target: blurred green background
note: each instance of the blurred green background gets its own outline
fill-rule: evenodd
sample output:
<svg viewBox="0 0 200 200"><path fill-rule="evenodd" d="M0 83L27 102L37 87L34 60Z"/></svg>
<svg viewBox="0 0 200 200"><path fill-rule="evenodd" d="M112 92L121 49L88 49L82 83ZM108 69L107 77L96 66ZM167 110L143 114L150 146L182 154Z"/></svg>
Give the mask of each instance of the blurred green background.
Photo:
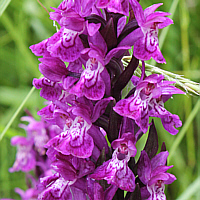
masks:
<svg viewBox="0 0 200 200"><path fill-rule="evenodd" d="M29 49L30 45L37 43L51 36L56 30L46 11L42 8L36 0L0 0L0 101L0 133L2 132L32 87L32 79L40 76L37 57L33 55ZM173 136L164 130L159 119L156 119L156 125L159 136L159 145L165 140L167 148L170 153L169 164L174 166L169 172L175 174L177 180L171 185L166 188L168 200L173 200L177 199L182 200L200 200L200 139L200 102L199 97L188 95L176 95L165 104L169 111L180 116L184 126L180 130L179 135ZM199 13L200 9L200 2L196 0L171 0L163 2L165 4L158 9L160 10L174 13L173 18L175 24L170 27L162 47L162 52L168 64L160 65L161 68L180 74L197 82L200 82L200 72L199 67L200 61L199 57L200 53L200 25L200 17ZM43 100L39 95L39 91L34 91L0 142L0 198L12 198L19 199L19 195L14 192L15 187L26 189L24 174L20 172L9 174L8 169L13 165L15 158L16 148L10 145L10 138L16 135L25 135L24 131L18 127L21 116L25 115L24 109L28 109L38 120L37 111L43 107ZM56 7L60 4L61 0L40 0L49 11L52 11L50 7ZM141 0L141 5L145 8L155 3L160 3L160 0ZM145 138L138 145L139 149Z"/></svg>

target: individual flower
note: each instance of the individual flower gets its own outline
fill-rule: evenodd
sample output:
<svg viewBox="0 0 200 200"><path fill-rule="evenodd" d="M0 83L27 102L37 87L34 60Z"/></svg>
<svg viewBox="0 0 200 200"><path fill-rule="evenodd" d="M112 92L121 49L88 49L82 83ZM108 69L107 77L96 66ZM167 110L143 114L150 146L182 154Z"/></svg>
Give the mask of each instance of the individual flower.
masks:
<svg viewBox="0 0 200 200"><path fill-rule="evenodd" d="M19 188L15 188L15 192L19 194L21 196L21 200L29 200L29 199L33 200L37 200L38 198L37 199L39 192L38 194L38 190L35 188L30 188L25 191L23 191L23 190Z"/></svg>
<svg viewBox="0 0 200 200"><path fill-rule="evenodd" d="M47 100L51 101L59 99L60 95L61 97L62 92L62 88L61 84L60 84L56 82L54 82L48 79L43 77L43 78L38 79L34 78L33 80L33 84L37 89L41 89L40 93L41 97L45 98Z"/></svg>
<svg viewBox="0 0 200 200"><path fill-rule="evenodd" d="M112 57L113 57L118 53L121 51L124 51L131 48L127 46L117 47L111 50L107 53L108 48L106 43L104 39L98 30L99 26L94 26L90 23L88 24L87 22L87 30L89 34L88 38L88 42L90 46L90 48L86 48L81 51L82 57L86 59L85 70L83 71L79 80L76 84L77 85L73 86L69 92L70 93L77 95L79 97L84 96L89 99L92 100L99 100L103 98L104 94L105 94L110 97L110 77L107 70L105 66L108 64Z"/></svg>
<svg viewBox="0 0 200 200"><path fill-rule="evenodd" d="M87 160L80 158L75 157L70 155L68 156L58 153L56 156L55 160L53 161L51 166L56 172L55 174L48 176L43 177L45 178L40 178L40 182L38 185L38 189L40 192L38 199L73 199L86 199L86 187L87 183L85 178L82 178L89 174L93 171L94 171L95 166L93 162L89 160Z"/></svg>
<svg viewBox="0 0 200 200"><path fill-rule="evenodd" d="M128 117L134 119L136 123L141 129L144 133L147 132L149 124L149 116L161 118L164 128L172 134L175 134L179 131L173 127L180 127L182 124L178 116L172 114L164 108L164 102L170 98L174 94L184 94L184 92L172 85L174 82L167 81L163 80L165 76L156 74L152 74L144 79L139 81L136 87L135 93L131 96L126 99L123 99L118 102L113 109L114 111L123 116Z"/></svg>
<svg viewBox="0 0 200 200"><path fill-rule="evenodd" d="M166 184L171 184L177 178L172 174L165 172L169 169L174 166L167 166L165 165L169 154L167 151L162 152L158 154L150 160L146 152L142 150L141 155L138 164L138 168L137 170L139 178L141 181L145 186L145 188L142 188L142 194L145 199L151 200L155 199L159 199L166 200L166 197L164 193L165 185Z"/></svg>
<svg viewBox="0 0 200 200"><path fill-rule="evenodd" d="M153 5L147 8L143 11L142 7L141 6L138 2L137 0L130 0L130 3L134 12L135 17L141 30L143 34L143 36L138 38L134 45L134 49L133 53L135 57L141 60L148 60L152 57L156 62L161 63L166 63L166 62L159 48L158 33L158 29L161 29L171 24L173 24L173 21L165 16L170 15L170 13L160 11L156 12L155 11L158 7L162 5L162 3L156 4ZM138 34L138 29L137 32Z"/></svg>
<svg viewBox="0 0 200 200"><path fill-rule="evenodd" d="M89 59L86 64L86 68L82 74L81 75L80 79L77 84L73 87L71 89L69 92L78 96L79 97L84 96L91 100L99 100L103 98L105 91L105 84L100 74L103 72L104 68L102 64L94 59Z"/></svg>
<svg viewBox="0 0 200 200"><path fill-rule="evenodd" d="M20 136L16 136L11 139L11 143L13 146L17 146L17 150L16 159L14 163L12 168L9 169L10 172L13 172L21 170L22 171L26 172L30 171L34 169L36 165L36 156L35 158L36 153L33 149L33 146L34 142L32 138L28 138Z"/></svg>
<svg viewBox="0 0 200 200"><path fill-rule="evenodd" d="M87 124L87 122L80 117L76 117L73 123L69 129L63 132L59 135L53 138L45 145L47 148L52 147L57 151L65 155L71 155L76 156L80 158L86 158L91 156L94 146L93 138L87 133L88 129L90 129L91 125Z"/></svg>
<svg viewBox="0 0 200 200"><path fill-rule="evenodd" d="M56 11L54 12L50 12L50 19L56 21L63 27L76 31L81 31L83 30L85 25L85 20L73 9L75 8L74 3L73 1L68 1L64 0L58 7L59 8L51 8Z"/></svg>
<svg viewBox="0 0 200 200"><path fill-rule="evenodd" d="M40 121L36 121L32 116L25 116L21 118L22 121L26 121L30 123L28 125L20 124L20 127L25 129L25 130L27 133L28 137L33 138L34 144L34 149L41 155L45 155L46 151L46 150L44 147L44 146L48 141L50 138L49 132L48 128L51 127L45 123L42 118Z"/></svg>
<svg viewBox="0 0 200 200"><path fill-rule="evenodd" d="M80 53L83 48L83 45L80 38L79 37L79 33L76 31L71 30L63 27L56 33L51 37L49 39L47 45L47 51L51 53L49 54L53 57L57 57L61 59L62 61L67 62L72 62L79 58L80 57Z"/></svg>
<svg viewBox="0 0 200 200"><path fill-rule="evenodd" d="M51 200L60 199L64 200L65 199L72 199L72 195L68 186L69 185L73 184L74 183L70 181L66 181L59 173L55 173L54 175L48 176L45 177L40 179L40 183L38 186L39 191L41 191L41 192L38 197L38 199L43 200L47 199Z"/></svg>
<svg viewBox="0 0 200 200"><path fill-rule="evenodd" d="M98 180L103 180L101 179L107 180L108 184L117 185L120 189L128 191L133 192L135 188L135 177L133 173L129 167L128 166L128 162L130 159L130 157L134 157L135 156L137 151L135 147L135 142L134 134L130 133L124 133L121 138L117 139L112 142L112 146L115 150L112 155L112 159L109 160L103 163L104 164L100 166L89 176L92 178Z"/></svg>

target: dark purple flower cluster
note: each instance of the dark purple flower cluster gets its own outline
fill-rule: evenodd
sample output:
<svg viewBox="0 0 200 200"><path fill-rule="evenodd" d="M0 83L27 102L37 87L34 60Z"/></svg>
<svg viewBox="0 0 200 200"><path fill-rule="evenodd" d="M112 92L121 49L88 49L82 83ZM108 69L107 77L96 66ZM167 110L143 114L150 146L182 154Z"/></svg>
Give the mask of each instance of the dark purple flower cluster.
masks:
<svg viewBox="0 0 200 200"><path fill-rule="evenodd" d="M23 120L29 121L29 126L23 126L27 133L27 137L16 137L12 138L12 144L18 146L16 161L10 171L21 170L25 172L41 169L36 176L40 178L34 189L40 200L68 199L81 200L141 199L156 200L166 199L164 192L165 184L170 184L176 180L175 176L166 172L171 166L166 165L168 155L164 143L159 154L158 151L158 141L156 129L153 121L149 122L150 117L160 118L164 128L171 134L177 134L178 129L182 124L178 116L167 111L164 107L164 103L175 94L184 94L181 90L173 86L174 82L166 81L163 75L154 74L147 76L145 72L145 60L154 59L159 63L165 63L165 60L159 48L158 37L158 31L174 22L165 16L170 14L165 12L155 11L161 4L155 4L143 10L137 0L64 0L50 15L50 19L57 22L60 28L52 37L30 47L33 53L40 58L39 70L43 74L43 78L33 80L33 84L37 89L41 89L40 94L49 104L37 113L43 119L38 123L31 117L24 117ZM148 141L137 162L134 158L137 152L136 143L149 129ZM121 61L122 57L129 54L129 50L134 46L132 58L128 66L124 67ZM140 78L133 75L139 64L140 59L143 64ZM132 87L122 100L122 91L128 83L132 83ZM27 194L18 191L22 196ZM124 198L124 191L128 192Z"/></svg>

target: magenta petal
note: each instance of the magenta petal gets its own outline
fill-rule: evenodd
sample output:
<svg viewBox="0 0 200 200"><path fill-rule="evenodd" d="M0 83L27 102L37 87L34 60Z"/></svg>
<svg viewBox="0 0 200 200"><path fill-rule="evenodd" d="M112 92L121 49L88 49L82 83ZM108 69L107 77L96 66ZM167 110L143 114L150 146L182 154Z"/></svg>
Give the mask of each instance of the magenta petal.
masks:
<svg viewBox="0 0 200 200"><path fill-rule="evenodd" d="M110 1L111 0L97 0L96 6L98 7L96 8L106 8L108 5Z"/></svg>
<svg viewBox="0 0 200 200"><path fill-rule="evenodd" d="M67 134L62 140L60 143L55 149L65 155L72 155L81 158L86 158L91 157L94 146L93 140L91 136L86 133L76 133L70 132L72 133L67 133Z"/></svg>
<svg viewBox="0 0 200 200"><path fill-rule="evenodd" d="M141 28L138 28L136 29L130 33L119 43L118 47L129 46L133 46L137 40L138 40L143 37L144 37L144 33L142 32Z"/></svg>
<svg viewBox="0 0 200 200"><path fill-rule="evenodd" d="M138 170L137 170L139 178L142 182L142 184L143 182L146 186L151 177L151 163L149 158L146 152L144 151L142 151L141 154L138 165Z"/></svg>
<svg viewBox="0 0 200 200"><path fill-rule="evenodd" d="M98 200L104 200L104 191L101 185L95 181L90 178L87 178L87 187L88 195L89 195L91 199Z"/></svg>
<svg viewBox="0 0 200 200"><path fill-rule="evenodd" d="M183 92L183 91L179 89L174 86L170 85L169 85L162 87L162 92L163 96L164 94L168 95L179 94L185 94L185 92Z"/></svg>
<svg viewBox="0 0 200 200"><path fill-rule="evenodd" d="M131 5L134 12L135 17L139 25L142 26L142 25L145 21L145 18L142 7L137 0L131 0L129 1Z"/></svg>
<svg viewBox="0 0 200 200"><path fill-rule="evenodd" d="M51 166L56 172L60 173L65 180L73 181L77 179L76 169L75 169L71 163L64 160L57 160L53 162L52 162Z"/></svg>
<svg viewBox="0 0 200 200"><path fill-rule="evenodd" d="M97 80L96 84L90 87L86 87L86 84L90 82L88 81L86 82L84 78L85 77L82 77L75 86L71 88L69 92L78 96L79 97L85 96L86 97L91 100L99 100L103 98L105 91L105 86L104 82L100 79Z"/></svg>
<svg viewBox="0 0 200 200"><path fill-rule="evenodd" d="M104 195L104 200L112 200L118 188L116 185L111 185L105 190Z"/></svg>
<svg viewBox="0 0 200 200"><path fill-rule="evenodd" d="M168 166L164 165L165 166L160 166L156 167L153 171L152 169L151 177L157 176L158 174L163 173L164 173L169 169L173 167L173 164L172 166Z"/></svg>
<svg viewBox="0 0 200 200"><path fill-rule="evenodd" d="M151 186L153 184L158 183L156 182L161 180L164 181L168 180L169 176L165 173L160 173L156 175L157 176L151 177L151 178L149 182L148 181L148 186Z"/></svg>
<svg viewBox="0 0 200 200"><path fill-rule="evenodd" d="M82 74L80 79L77 84L73 87L71 89L69 92L78 96L79 97L85 96L86 97L91 100L99 100L103 98L105 91L105 84L102 79L100 75L100 74L104 69L103 65L99 62L93 62L93 60L91 59L89 59L86 64L86 68Z"/></svg>
<svg viewBox="0 0 200 200"><path fill-rule="evenodd" d="M62 89L60 85L57 83L49 80L45 78L42 78L38 79L34 78L33 81L33 85L38 89L42 88L41 92L40 90L40 95L44 98L51 101L58 99L62 93Z"/></svg>
<svg viewBox="0 0 200 200"><path fill-rule="evenodd" d="M39 61L43 63L40 63L39 65L39 69L42 74L47 78L51 80L56 82L60 82L63 76L67 76L68 75L68 71L64 63L60 59L51 57L47 57L49 58L40 58Z"/></svg>
<svg viewBox="0 0 200 200"><path fill-rule="evenodd" d="M107 106L110 101L113 100L113 97L110 97L102 99L96 103L94 107L93 112L91 119L92 122L94 122L104 113Z"/></svg>
<svg viewBox="0 0 200 200"><path fill-rule="evenodd" d="M56 180L49 185L47 185L45 190L40 194L39 193L38 199L41 200L47 200L62 199L64 200L65 198L67 199L71 199L71 193L68 187L68 186L70 183L69 181L65 181L64 178L60 178Z"/></svg>
<svg viewBox="0 0 200 200"><path fill-rule="evenodd" d="M19 188L15 188L15 192L19 194L20 195L22 200L29 199L37 199L38 195L38 190L35 188L30 188L25 191L23 191L23 190ZM11 199L0 199L3 200L13 200Z"/></svg>
<svg viewBox="0 0 200 200"><path fill-rule="evenodd" d="M176 178L173 174L167 173L166 174L168 175L168 179L164 181L164 184L170 184L176 180Z"/></svg>
<svg viewBox="0 0 200 200"><path fill-rule="evenodd" d="M32 53L33 53L37 56L48 56L49 54L47 51L47 45L48 39L46 39L41 42L37 44L33 45L29 47L31 49Z"/></svg>
<svg viewBox="0 0 200 200"><path fill-rule="evenodd" d="M182 126L182 123L178 115L174 115L172 114L163 118L161 118L161 123L162 121L163 126L167 131L173 135L177 134L178 132L179 131L175 128L177 128Z"/></svg>
<svg viewBox="0 0 200 200"><path fill-rule="evenodd" d="M82 42L81 41L78 35L78 32L63 28L62 27L59 31L59 32L56 33L49 39L48 46L47 50L50 52L51 56L55 57L59 57L62 60L66 62L72 62L79 58L80 57L80 53L83 48Z"/></svg>
<svg viewBox="0 0 200 200"><path fill-rule="evenodd" d="M100 180L105 179L103 178L109 175L107 173L106 170L110 162L110 160L107 161L102 164L102 165L95 169L95 171L89 176L92 178L98 180ZM110 176L113 176L115 172L114 170L112 171L111 169L110 174L111 172Z"/></svg>
<svg viewBox="0 0 200 200"><path fill-rule="evenodd" d="M149 60L151 57L157 61L155 62L162 63L166 63L166 62L158 46L158 41L157 37L150 37L150 33L147 33L145 37L146 38L142 38L137 41L134 46L134 56L139 59L142 60Z"/></svg>
<svg viewBox="0 0 200 200"><path fill-rule="evenodd" d="M109 12L118 13L128 16L129 16L129 1L127 0L119 0L121 1L117 0L119 1L114 0L110 0L110 2L107 8Z"/></svg>
<svg viewBox="0 0 200 200"><path fill-rule="evenodd" d="M165 21L163 23L159 23L158 26L159 29L162 29L172 24L173 24L173 20L169 18L165 18Z"/></svg>
<svg viewBox="0 0 200 200"><path fill-rule="evenodd" d="M113 49L110 51L109 52L106 56L105 59L105 65L106 65L111 61L109 60L113 57L115 57L115 56L119 51L124 50L122 51L129 49L131 49L131 46L121 46L117 47Z"/></svg>
<svg viewBox="0 0 200 200"><path fill-rule="evenodd" d="M168 151L163 151L165 152L161 152L154 157L153 157L151 161L152 171L156 168L156 167L165 165L167 161L167 158L169 154Z"/></svg>
<svg viewBox="0 0 200 200"><path fill-rule="evenodd" d="M159 4L154 4L151 6L150 6L144 10L144 16L146 17L151 14L154 13L155 10L162 5L164 4L162 3L157 3Z"/></svg>
<svg viewBox="0 0 200 200"><path fill-rule="evenodd" d="M101 26L101 23L96 23L98 24L92 23L88 23L88 21L86 21L86 24L89 36L94 36Z"/></svg>
<svg viewBox="0 0 200 200"><path fill-rule="evenodd" d="M135 188L135 177L133 173L128 166L125 166L125 167L117 171L116 175L112 182L110 182L116 185L121 189L126 191L133 192ZM125 168L127 169L124 169Z"/></svg>
<svg viewBox="0 0 200 200"><path fill-rule="evenodd" d="M123 116L131 118L136 120L138 118L141 116L142 107L141 102L141 98L140 100L137 96L135 97L130 97L127 99L123 99L118 102L117 103L113 109L116 112L120 115Z"/></svg>
<svg viewBox="0 0 200 200"><path fill-rule="evenodd" d="M90 117L91 117L91 112L89 107L87 106L85 106L85 108L82 106L78 107L80 106L76 106L72 109L72 113L77 116L81 116L85 121L87 121L88 124L92 124Z"/></svg>
<svg viewBox="0 0 200 200"><path fill-rule="evenodd" d="M109 150L107 141L106 140L104 136L100 130L99 131L99 127L97 127L93 125L92 125L90 129L88 130L88 134L92 137L96 146L100 151L104 150L102 149L105 148L105 153L108 153ZM93 153L95 153L94 151Z"/></svg>

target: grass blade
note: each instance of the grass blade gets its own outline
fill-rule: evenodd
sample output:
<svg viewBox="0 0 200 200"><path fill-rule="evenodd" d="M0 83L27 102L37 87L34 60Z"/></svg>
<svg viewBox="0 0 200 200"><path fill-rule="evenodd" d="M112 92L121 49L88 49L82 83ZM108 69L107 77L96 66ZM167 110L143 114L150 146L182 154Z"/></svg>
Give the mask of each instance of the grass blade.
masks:
<svg viewBox="0 0 200 200"><path fill-rule="evenodd" d="M20 111L23 107L26 102L29 98L35 89L34 85L32 88L25 98L16 111L13 115L9 122L7 124L3 131L0 135L0 141L1 141L6 132L9 128L17 116Z"/></svg>
<svg viewBox="0 0 200 200"><path fill-rule="evenodd" d="M12 0L0 0L0 16L1 16L8 6L11 1Z"/></svg>

